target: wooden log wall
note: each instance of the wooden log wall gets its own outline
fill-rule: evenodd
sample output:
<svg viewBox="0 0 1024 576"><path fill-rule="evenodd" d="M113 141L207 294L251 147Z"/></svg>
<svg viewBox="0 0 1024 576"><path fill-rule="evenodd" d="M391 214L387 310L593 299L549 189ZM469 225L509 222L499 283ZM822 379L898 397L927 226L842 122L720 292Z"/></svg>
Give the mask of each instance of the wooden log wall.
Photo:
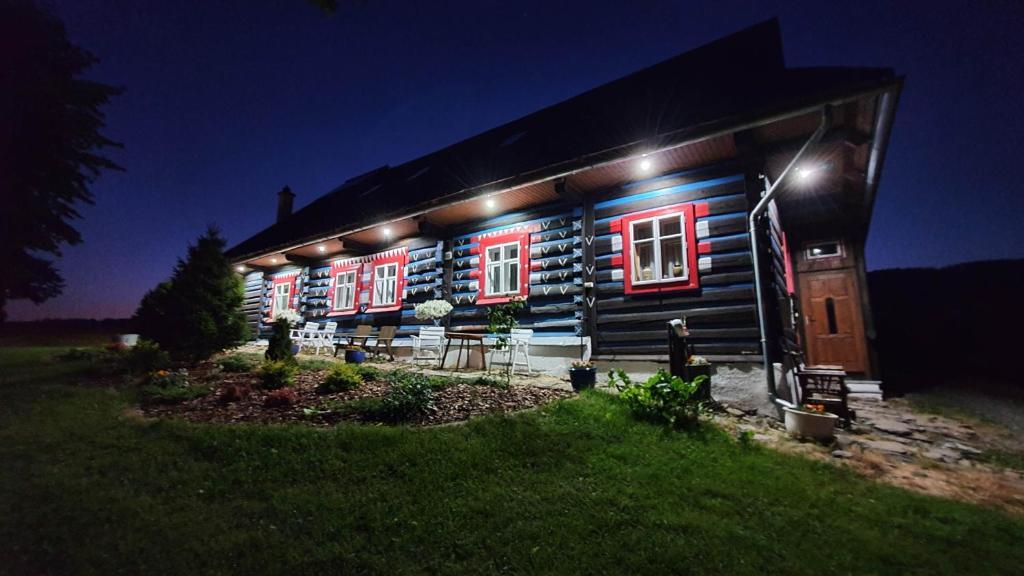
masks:
<svg viewBox="0 0 1024 576"><path fill-rule="evenodd" d="M719 169L687 172L635 183L603 194L594 204L594 274L595 288L588 298L593 298L597 339L596 354L645 355L667 354L666 321L686 317L694 352L721 361L760 360L752 262L746 223L749 209L744 176ZM700 206L695 223L695 238L698 244L699 289L649 294L625 294L622 236L611 224L629 214L681 203L694 203Z"/></svg>
<svg viewBox="0 0 1024 576"><path fill-rule="evenodd" d="M254 339L259 337L261 329L261 319L264 314L263 300L264 294L263 272L259 271L251 271L243 276L243 298L242 311L245 316L247 325L250 331L250 337Z"/></svg>
<svg viewBox="0 0 1024 576"><path fill-rule="evenodd" d="M529 292L526 308L519 317L520 327L534 330L536 336L577 336L581 334L582 286L582 267L581 208L562 205L551 205L482 222L464 233L455 237L452 242L451 302L454 307L450 320L451 330L482 333L487 329L487 311L489 306L476 304L483 280L479 275L480 257L478 235L525 227L529 230Z"/></svg>

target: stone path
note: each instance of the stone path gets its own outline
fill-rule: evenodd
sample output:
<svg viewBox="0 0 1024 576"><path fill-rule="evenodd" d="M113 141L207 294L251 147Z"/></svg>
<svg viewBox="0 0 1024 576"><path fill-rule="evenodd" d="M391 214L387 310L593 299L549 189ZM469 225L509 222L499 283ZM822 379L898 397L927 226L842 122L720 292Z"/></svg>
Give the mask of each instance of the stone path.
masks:
<svg viewBox="0 0 1024 576"><path fill-rule="evenodd" d="M865 475L882 481L925 493L991 505L1024 514L1024 472L991 465L980 460L985 451L990 450L1024 453L1024 439L997 425L914 412L906 402L900 399L884 401L876 397L866 396L850 400L858 418L850 430L840 430L834 443L827 446L792 438L786 434L781 423L774 419L748 415L732 410L716 418L722 425L739 433L746 430L753 432L755 440L780 450L848 466Z"/></svg>

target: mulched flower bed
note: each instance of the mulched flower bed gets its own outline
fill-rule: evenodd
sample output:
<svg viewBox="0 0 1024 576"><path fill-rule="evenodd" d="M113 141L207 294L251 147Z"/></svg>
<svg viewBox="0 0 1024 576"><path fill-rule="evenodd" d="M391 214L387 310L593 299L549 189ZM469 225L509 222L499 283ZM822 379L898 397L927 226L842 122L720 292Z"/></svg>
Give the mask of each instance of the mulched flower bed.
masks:
<svg viewBox="0 0 1024 576"><path fill-rule="evenodd" d="M144 404L141 409L147 416L179 418L195 422L232 423L296 423L326 427L345 421L369 422L360 412L348 413L336 409L346 403L365 398L382 398L390 389L390 384L382 381L366 381L353 390L329 394L319 394L315 389L327 373L323 370L299 372L293 387L296 397L294 404L282 407L266 407L264 403L270 391L259 389L256 375L248 373L193 372L194 382L214 388L213 392L207 396L175 404ZM536 407L561 398L571 397L573 393L563 390L515 385L507 388L458 382L434 391L434 407L428 412L405 423L416 425L435 425L463 421L478 415L512 412ZM225 391L232 386L248 386L253 390L243 399L232 402L225 401Z"/></svg>

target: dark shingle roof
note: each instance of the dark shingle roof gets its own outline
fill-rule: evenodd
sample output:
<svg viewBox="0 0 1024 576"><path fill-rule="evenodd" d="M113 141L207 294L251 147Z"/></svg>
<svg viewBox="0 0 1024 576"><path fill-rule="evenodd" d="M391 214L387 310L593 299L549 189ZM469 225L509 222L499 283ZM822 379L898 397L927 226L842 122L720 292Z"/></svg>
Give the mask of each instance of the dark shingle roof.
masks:
<svg viewBox="0 0 1024 576"><path fill-rule="evenodd" d="M820 100L822 96L853 92L893 81L892 69L868 68L785 68L778 22L772 19L639 71L399 166L379 169L350 180L289 216L228 250L232 258L251 257L410 212L458 193L486 186L501 187L587 161L611 150L653 144L670 134L710 124L793 108Z"/></svg>

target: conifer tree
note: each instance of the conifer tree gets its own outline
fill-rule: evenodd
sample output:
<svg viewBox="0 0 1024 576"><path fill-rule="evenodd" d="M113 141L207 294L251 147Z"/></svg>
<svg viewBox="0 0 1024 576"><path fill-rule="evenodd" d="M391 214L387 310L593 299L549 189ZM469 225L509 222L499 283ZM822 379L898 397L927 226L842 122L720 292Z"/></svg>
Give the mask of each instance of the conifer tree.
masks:
<svg viewBox="0 0 1024 576"><path fill-rule="evenodd" d="M242 343L248 336L248 329L241 308L243 297L243 285L240 277L232 271L230 263L224 254L225 242L217 229L211 227L194 245L190 245L185 260L179 260L170 279L162 283L145 295L136 314L140 334L145 338L153 340L177 357L195 362L208 358L215 353Z"/></svg>

